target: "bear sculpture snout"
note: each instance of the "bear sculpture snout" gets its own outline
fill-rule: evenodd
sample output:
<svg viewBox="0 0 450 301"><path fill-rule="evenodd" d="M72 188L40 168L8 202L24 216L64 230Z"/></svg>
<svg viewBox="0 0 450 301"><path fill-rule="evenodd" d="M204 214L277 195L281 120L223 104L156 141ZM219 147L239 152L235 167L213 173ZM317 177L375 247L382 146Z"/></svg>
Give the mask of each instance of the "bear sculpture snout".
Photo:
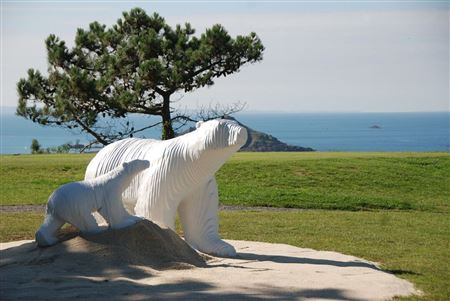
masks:
<svg viewBox="0 0 450 301"><path fill-rule="evenodd" d="M231 124L230 127L229 145L232 146L244 146L247 141L248 137L248 133L245 127L238 125Z"/></svg>

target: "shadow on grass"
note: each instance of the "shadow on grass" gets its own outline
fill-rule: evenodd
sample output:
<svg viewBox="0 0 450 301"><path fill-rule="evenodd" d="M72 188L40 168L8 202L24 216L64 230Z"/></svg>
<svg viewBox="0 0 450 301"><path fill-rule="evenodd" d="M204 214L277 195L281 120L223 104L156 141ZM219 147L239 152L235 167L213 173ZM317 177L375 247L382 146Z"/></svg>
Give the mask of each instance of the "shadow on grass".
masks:
<svg viewBox="0 0 450 301"><path fill-rule="evenodd" d="M340 267L361 267L373 269L378 271L382 271L378 267L372 264L366 262L360 261L340 261L321 259L317 259L297 257L285 256L265 255L249 253L238 253L236 258L239 259L255 261L269 261L277 263L294 264L303 264L322 265L326 265Z"/></svg>
<svg viewBox="0 0 450 301"><path fill-rule="evenodd" d="M414 271L405 270L397 269L386 269L383 271L396 275L415 275L419 276L422 275L422 274L414 272Z"/></svg>

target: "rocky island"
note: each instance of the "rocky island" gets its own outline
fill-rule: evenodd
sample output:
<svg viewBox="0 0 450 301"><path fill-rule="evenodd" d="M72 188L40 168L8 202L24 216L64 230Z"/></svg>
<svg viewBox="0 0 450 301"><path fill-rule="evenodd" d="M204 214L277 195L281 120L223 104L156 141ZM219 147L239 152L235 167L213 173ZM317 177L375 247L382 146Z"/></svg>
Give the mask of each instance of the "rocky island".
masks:
<svg viewBox="0 0 450 301"><path fill-rule="evenodd" d="M297 152L316 151L309 147L304 147L292 145L289 145L279 140L275 137L269 134L257 131L250 128L240 123L242 126L246 127L248 132L249 138L247 142L239 151L264 152Z"/></svg>
<svg viewBox="0 0 450 301"><path fill-rule="evenodd" d="M289 145L279 140L275 137L269 134L263 132L257 131L243 124L237 120L233 117L229 116L225 116L224 119L229 119L235 121L247 129L248 134L249 138L247 142L239 151L250 152L305 152L316 151L310 147L306 147L291 145ZM182 135L195 130L195 127L191 127L186 130L177 135Z"/></svg>

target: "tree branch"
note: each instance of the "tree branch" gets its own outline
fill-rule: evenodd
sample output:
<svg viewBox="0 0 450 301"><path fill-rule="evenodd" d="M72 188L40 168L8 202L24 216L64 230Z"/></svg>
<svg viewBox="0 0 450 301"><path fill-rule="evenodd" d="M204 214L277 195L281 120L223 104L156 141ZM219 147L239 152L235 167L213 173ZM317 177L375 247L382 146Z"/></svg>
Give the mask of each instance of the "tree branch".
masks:
<svg viewBox="0 0 450 301"><path fill-rule="evenodd" d="M164 96L168 94L169 94L169 95L173 93L171 93L167 91L162 90L162 89L157 87L156 85L153 89L159 94L162 96Z"/></svg>
<svg viewBox="0 0 450 301"><path fill-rule="evenodd" d="M93 145L99 142L96 140L94 141L93 141L83 147L80 151L80 153L84 153L84 151L88 148L89 148Z"/></svg>
<svg viewBox="0 0 450 301"><path fill-rule="evenodd" d="M96 138L98 142L104 145L107 145L108 143L107 141L102 138L99 134L94 131L82 122L78 116L70 109L70 110L73 115L75 122L79 124L84 130Z"/></svg>
<svg viewBox="0 0 450 301"><path fill-rule="evenodd" d="M141 132L145 130L159 125L163 123L162 122L158 122L158 123L153 124L142 128L131 132L126 135L128 135L132 134L133 135L136 133Z"/></svg>

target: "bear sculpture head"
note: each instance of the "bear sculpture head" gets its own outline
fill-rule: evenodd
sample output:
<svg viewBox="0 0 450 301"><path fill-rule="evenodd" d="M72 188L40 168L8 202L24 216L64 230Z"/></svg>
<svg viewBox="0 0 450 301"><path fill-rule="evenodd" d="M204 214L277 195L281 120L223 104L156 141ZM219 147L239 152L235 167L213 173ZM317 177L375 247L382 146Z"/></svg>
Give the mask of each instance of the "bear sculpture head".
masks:
<svg viewBox="0 0 450 301"><path fill-rule="evenodd" d="M119 182L119 187L118 188L123 191L124 189L128 187L135 176L142 171L146 169L150 166L150 162L147 160L143 160L137 159L127 162L123 162L121 168L117 168L118 172L122 174L125 178L125 179Z"/></svg>
<svg viewBox="0 0 450 301"><path fill-rule="evenodd" d="M224 119L216 119L208 121L204 122L198 122L196 125L196 132L200 136L205 137L204 143L205 149L217 149L232 148L236 150L236 151L240 148L246 143L248 138L248 134L246 128L242 126L238 123L236 121Z"/></svg>
<svg viewBox="0 0 450 301"><path fill-rule="evenodd" d="M149 167L150 166L150 162L146 160L141 160L137 159L132 161L122 163L122 167L128 172L132 174L135 174Z"/></svg>

